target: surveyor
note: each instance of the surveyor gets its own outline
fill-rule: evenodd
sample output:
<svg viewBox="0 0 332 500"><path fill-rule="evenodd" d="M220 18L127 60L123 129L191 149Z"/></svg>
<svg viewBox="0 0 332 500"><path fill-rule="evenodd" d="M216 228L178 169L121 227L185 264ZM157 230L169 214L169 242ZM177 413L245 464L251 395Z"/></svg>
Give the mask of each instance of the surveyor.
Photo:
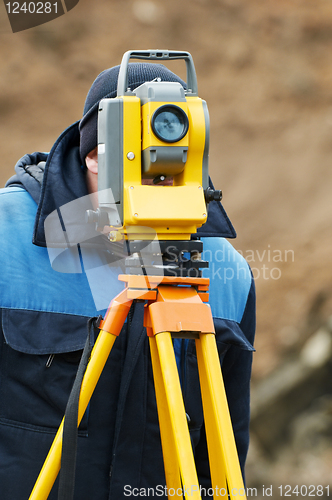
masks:
<svg viewBox="0 0 332 500"><path fill-rule="evenodd" d="M116 244L109 246L105 237L96 238L80 234L81 244L67 245L71 235L65 208L73 202L93 195L98 190L97 121L98 104L103 97L116 97L119 66L102 71L93 83L87 95L82 119L67 128L55 142L49 153L38 152L24 155L15 166L15 174L0 192L0 250L2 270L0 274L2 330L0 350L0 500L22 500L28 498L65 411L68 398L86 340L88 320L106 312L105 297L108 301L120 291L117 275L121 270L123 257ZM124 498L154 488L155 497L164 495L165 478L148 341L142 325L142 309L135 304L114 346L79 428L74 498L78 500L103 500ZM215 326L217 343L240 462L243 473L249 440L249 387L255 326L255 291L248 265L226 239L235 237L235 231L219 200L209 203L208 220L194 237L203 239L210 266L206 276L210 277L210 302ZM177 340L174 344L180 375L187 418L196 461L199 483L204 489L211 486L194 340ZM143 62L129 64L128 85L133 90L146 81L158 80L185 83L163 65ZM48 226L47 221L51 214L56 214L57 225ZM58 485L56 481L49 498L56 499Z"/></svg>

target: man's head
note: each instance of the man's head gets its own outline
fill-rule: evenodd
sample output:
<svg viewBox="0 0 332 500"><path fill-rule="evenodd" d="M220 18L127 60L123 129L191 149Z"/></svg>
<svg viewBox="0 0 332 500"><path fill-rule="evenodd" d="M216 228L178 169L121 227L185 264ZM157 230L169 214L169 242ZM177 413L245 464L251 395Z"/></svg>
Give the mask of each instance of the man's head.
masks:
<svg viewBox="0 0 332 500"><path fill-rule="evenodd" d="M87 95L82 118L79 126L80 132L80 154L84 166L86 157L97 147L97 119L99 103L102 98L114 98L117 94L117 83L120 65L106 70L99 74L99 75L93 83ZM178 82L186 88L185 82L163 65L151 63L130 63L128 66L128 87L133 90L145 82L151 81L159 77L161 81L174 82Z"/></svg>

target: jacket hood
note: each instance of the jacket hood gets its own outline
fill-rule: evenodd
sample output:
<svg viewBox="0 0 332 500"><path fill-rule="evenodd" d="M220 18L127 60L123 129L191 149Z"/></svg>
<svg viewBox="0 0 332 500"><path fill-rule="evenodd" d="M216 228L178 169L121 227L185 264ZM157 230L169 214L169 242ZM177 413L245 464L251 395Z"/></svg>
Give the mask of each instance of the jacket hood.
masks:
<svg viewBox="0 0 332 500"><path fill-rule="evenodd" d="M22 187L29 192L31 196L37 204L39 202L45 167L48 154L35 152L36 153L24 155L17 163L15 167L16 175L12 176L6 183L5 187L14 187L12 186Z"/></svg>
<svg viewBox="0 0 332 500"><path fill-rule="evenodd" d="M15 166L16 175L7 181L6 186L19 186L24 188L31 196L38 205L33 236L33 243L39 246L46 247L46 241L44 225L46 217L56 210L59 211L60 207L80 198L87 197L88 193L86 183L86 168L82 166L79 151L80 136L77 121L61 134L53 146L49 154L40 152L24 155ZM202 236L236 238L236 233L223 207L220 202L213 201L209 204L207 221L193 237L196 238Z"/></svg>

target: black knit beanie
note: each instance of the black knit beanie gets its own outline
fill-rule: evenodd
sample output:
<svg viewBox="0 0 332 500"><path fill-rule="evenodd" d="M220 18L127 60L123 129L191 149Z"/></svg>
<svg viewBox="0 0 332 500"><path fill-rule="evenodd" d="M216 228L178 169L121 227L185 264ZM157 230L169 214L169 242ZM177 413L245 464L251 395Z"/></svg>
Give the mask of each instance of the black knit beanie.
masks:
<svg viewBox="0 0 332 500"><path fill-rule="evenodd" d="M80 154L83 165L85 165L85 158L89 152L93 150L97 145L97 120L98 108L100 100L104 98L114 98L117 94L117 83L120 65L112 68L104 70L94 81L87 95L82 118L79 125L80 135ZM186 89L185 82L163 65L151 63L130 63L128 66L128 87L133 90L145 82L151 81L160 77L161 81L178 82Z"/></svg>

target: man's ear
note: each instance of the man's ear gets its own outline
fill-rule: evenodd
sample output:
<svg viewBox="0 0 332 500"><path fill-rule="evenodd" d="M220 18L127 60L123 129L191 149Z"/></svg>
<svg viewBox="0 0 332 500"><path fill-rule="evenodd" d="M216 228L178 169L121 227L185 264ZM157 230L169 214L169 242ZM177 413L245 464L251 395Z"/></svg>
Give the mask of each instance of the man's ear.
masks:
<svg viewBox="0 0 332 500"><path fill-rule="evenodd" d="M98 151L97 147L88 153L88 154L85 159L85 162L88 169L91 173L96 174L98 173Z"/></svg>

